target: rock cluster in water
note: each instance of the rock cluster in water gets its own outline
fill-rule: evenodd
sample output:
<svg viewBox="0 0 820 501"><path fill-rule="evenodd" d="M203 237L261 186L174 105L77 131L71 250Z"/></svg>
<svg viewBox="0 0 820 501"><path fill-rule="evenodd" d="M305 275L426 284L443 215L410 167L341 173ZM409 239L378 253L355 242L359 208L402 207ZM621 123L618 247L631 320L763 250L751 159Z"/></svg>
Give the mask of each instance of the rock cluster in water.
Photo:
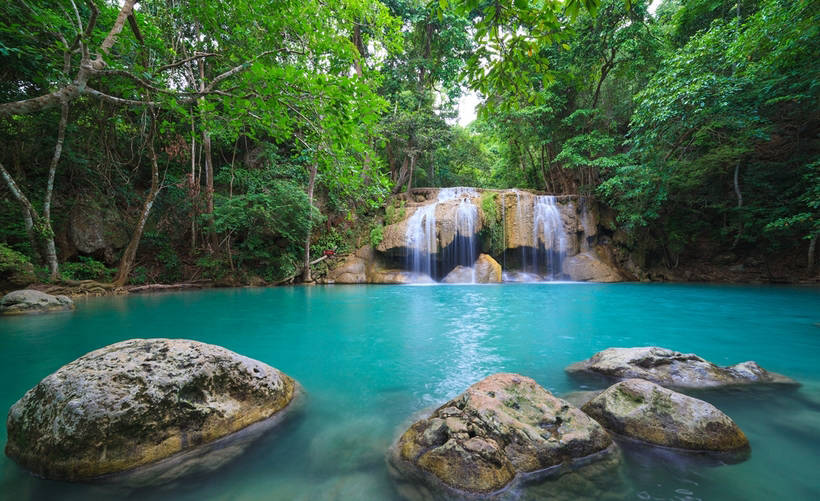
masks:
<svg viewBox="0 0 820 501"><path fill-rule="evenodd" d="M209 443L273 416L287 407L296 392L296 383L285 374L263 363L237 354L221 347L188 340L154 339L134 339L111 345L84 355L45 378L10 408L7 421L8 441L5 452L11 458L37 475L53 479L70 480L89 479L149 464L203 444Z"/></svg>
<svg viewBox="0 0 820 501"><path fill-rule="evenodd" d="M707 402L678 393L651 382L639 379L628 379L610 387L583 405L582 410L607 429L617 434L661 446L692 450L724 452L748 448L748 439L731 418Z"/></svg>
<svg viewBox="0 0 820 501"><path fill-rule="evenodd" d="M531 379L520 375L503 373L490 376L470 387L467 391L440 407L428 417L416 422L401 436L390 455L390 461L400 479L423 480L433 491L479 493L490 493L501 490L521 474L536 472L581 460L589 460L610 450L613 441L601 426L575 407L554 396Z"/></svg>
<svg viewBox="0 0 820 501"><path fill-rule="evenodd" d="M5 315L31 314L73 310L75 306L72 300L66 296L62 295L53 296L33 289L25 289L7 293L0 301L0 314Z"/></svg>
<svg viewBox="0 0 820 501"><path fill-rule="evenodd" d="M711 404L664 387L710 388L731 384L796 382L764 370L751 361L722 369L701 358L655 347L611 348L567 369L571 372L590 371L618 379L627 378L600 392L578 392L570 399L581 407L556 397L527 376L500 372L481 380L404 431L388 452L388 465L401 495L411 499L473 499L477 497L527 499L556 498L574 499L575 493L594 491L603 496L617 490L619 454L615 439L631 438L631 443L709 453L748 453L749 441L734 421ZM299 384L275 368L216 346L188 340L133 339L98 349L66 365L27 392L8 412L6 455L39 476L61 480L86 480L125 472L150 484L162 475L170 477L191 467L174 464L175 471L162 470L166 461L189 456L215 468L239 454L256 435L248 430L274 421L291 405ZM333 471L343 466L326 457L327 443L358 441L359 430L319 434L310 446L313 460ZM348 461L352 464L378 464L378 450L385 446L374 442ZM225 439L242 436L229 447L215 448ZM526 491L510 489L527 483Z"/></svg>
<svg viewBox="0 0 820 501"><path fill-rule="evenodd" d="M636 347L634 348L610 348L597 353L588 359L571 365L566 368L567 373L578 375L586 374L597 375L618 380L635 378L647 380L666 387L698 389L754 384L774 384L797 385L797 382L785 376L765 370L752 360L727 367L720 367L694 354L685 354L675 351L658 347Z"/></svg>

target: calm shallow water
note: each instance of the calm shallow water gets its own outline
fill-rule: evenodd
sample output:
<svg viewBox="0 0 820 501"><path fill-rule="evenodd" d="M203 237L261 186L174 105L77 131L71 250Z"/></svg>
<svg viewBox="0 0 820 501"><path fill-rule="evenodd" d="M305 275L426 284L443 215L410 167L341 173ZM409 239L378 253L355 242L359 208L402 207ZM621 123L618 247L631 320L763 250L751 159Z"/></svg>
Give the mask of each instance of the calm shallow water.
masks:
<svg viewBox="0 0 820 501"><path fill-rule="evenodd" d="M740 391L700 394L735 419L751 441L752 457L741 464L716 466L684 460L676 455L626 452L621 471L626 483L616 496L626 499L725 500L820 499L820 309L820 288L705 286L653 284L519 284L494 286L345 286L218 290L80 301L76 313L0 319L0 409L6 409L43 377L81 355L108 344L134 337L188 338L219 345L277 367L301 382L308 394L303 412L260 440L236 460L209 474L190 476L162 487L125 490L106 486L60 483L33 478L4 456L0 460L0 498L6 499L343 500L391 500L397 498L384 466L384 452L413 414L449 399L487 375L502 371L526 374L558 395L583 388L564 374L563 367L607 347L655 345L698 354L721 365L750 360L803 382L800 391ZM1 427L0 440L5 445L6 429Z"/></svg>

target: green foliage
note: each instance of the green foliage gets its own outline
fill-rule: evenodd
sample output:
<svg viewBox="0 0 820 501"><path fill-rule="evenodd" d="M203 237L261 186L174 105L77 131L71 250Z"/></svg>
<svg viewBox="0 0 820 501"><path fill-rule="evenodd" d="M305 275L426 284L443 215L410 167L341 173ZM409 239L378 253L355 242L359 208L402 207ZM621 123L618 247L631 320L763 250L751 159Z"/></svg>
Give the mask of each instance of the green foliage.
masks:
<svg viewBox="0 0 820 501"><path fill-rule="evenodd" d="M77 262L66 262L61 265L60 269L60 273L63 279L70 280L85 280L110 281L116 272L116 269L106 267L104 263L97 261L91 257L79 256Z"/></svg>
<svg viewBox="0 0 820 501"><path fill-rule="evenodd" d="M148 283L148 271L146 267L142 266L135 266L131 271L129 278L128 283L132 285L142 285Z"/></svg>
<svg viewBox="0 0 820 501"><path fill-rule="evenodd" d="M0 242L0 287L4 288L9 287L9 288L27 285L37 280L32 264L27 257L4 244Z"/></svg>
<svg viewBox="0 0 820 501"><path fill-rule="evenodd" d="M384 225L378 224L371 229L370 234L370 243L374 248L378 246L383 240L384 236Z"/></svg>
<svg viewBox="0 0 820 501"><path fill-rule="evenodd" d="M404 200L392 199L394 200L385 207L385 224L389 225L394 224L404 219L406 215L406 201Z"/></svg>
<svg viewBox="0 0 820 501"><path fill-rule="evenodd" d="M481 240L486 243L486 248L482 250L495 258L500 257L503 253L506 246L504 230L501 214L498 210L499 197L497 193L485 192L481 195L480 206L482 214L482 219L484 224L481 233Z"/></svg>

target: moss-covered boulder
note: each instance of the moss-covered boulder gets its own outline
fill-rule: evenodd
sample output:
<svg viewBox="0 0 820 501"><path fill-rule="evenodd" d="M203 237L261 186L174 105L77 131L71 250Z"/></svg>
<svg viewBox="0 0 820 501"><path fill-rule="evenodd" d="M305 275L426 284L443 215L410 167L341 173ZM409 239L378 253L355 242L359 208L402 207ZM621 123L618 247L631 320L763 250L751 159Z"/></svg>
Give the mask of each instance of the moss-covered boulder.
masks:
<svg viewBox="0 0 820 501"><path fill-rule="evenodd" d="M655 445L698 451L729 452L749 448L748 439L732 419L709 403L662 387L651 382L639 379L630 379L615 384L585 404L581 409L611 432Z"/></svg>
<svg viewBox="0 0 820 501"><path fill-rule="evenodd" d="M0 291L4 291L16 289L27 286L37 281L33 266L26 256L10 248L4 244L0 243Z"/></svg>
<svg viewBox="0 0 820 501"><path fill-rule="evenodd" d="M435 499L456 495L490 494L505 488L519 476L542 471L549 468L602 458L613 451L611 438L601 426L578 409L554 396L531 379L520 375L502 373L490 376L472 386L462 394L440 407L429 416L414 423L399 439L390 452L389 461L399 482L411 483L417 493L419 485L424 485Z"/></svg>
<svg viewBox="0 0 820 501"><path fill-rule="evenodd" d="M276 415L288 406L296 391L296 384L290 377L267 365L217 346L186 340L154 339L134 339L111 345L84 355L45 378L10 408L7 421L8 440L5 451L10 458L41 477L64 480L84 480L140 467L214 441Z"/></svg>
<svg viewBox="0 0 820 501"><path fill-rule="evenodd" d="M0 315L9 315L32 314L74 310L75 306L72 300L66 296L62 295L53 296L37 290L29 289L25 289L7 293L0 301Z"/></svg>
<svg viewBox="0 0 820 501"><path fill-rule="evenodd" d="M651 381L666 387L695 389L757 384L775 384L796 386L800 384L788 377L766 370L753 361L749 361L726 367L721 367L694 354L686 354L658 347L637 347L633 348L610 348L597 353L588 359L568 366L565 370L572 375L590 374L618 380L637 378Z"/></svg>

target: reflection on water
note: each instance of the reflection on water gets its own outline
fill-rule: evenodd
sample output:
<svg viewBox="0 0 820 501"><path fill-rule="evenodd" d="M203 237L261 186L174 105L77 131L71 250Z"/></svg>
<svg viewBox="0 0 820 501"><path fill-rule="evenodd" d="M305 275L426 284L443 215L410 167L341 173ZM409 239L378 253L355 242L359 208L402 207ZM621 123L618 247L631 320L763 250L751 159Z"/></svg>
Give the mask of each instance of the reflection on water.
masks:
<svg viewBox="0 0 820 501"><path fill-rule="evenodd" d="M443 379L437 383L435 394L456 396L474 383L491 374L503 371L504 359L497 354L497 346L488 339L493 336L491 319L501 314L500 305L488 299L489 298L474 287L465 291L463 295L450 306L443 332L450 347L447 352L451 354L449 361L445 361L446 372Z"/></svg>
<svg viewBox="0 0 820 501"><path fill-rule="evenodd" d="M34 478L5 457L0 458L0 498L18 500L150 499L155 500L394 500L398 498L385 467L384 452L413 415L450 399L489 374L502 371L524 373L559 395L582 388L564 374L563 367L609 346L658 345L700 355L723 365L750 360L804 382L797 391L729 391L697 394L730 415L746 433L752 447L750 459L737 464L718 465L625 448L616 478L610 472L594 478L575 476L520 492L523 499L622 499L785 500L820 499L816 452L820 446L820 330L820 293L819 289L621 284L550 284L485 286L337 286L331 287L221 290L81 301L75 314L0 319L0 408L7 408L46 375L92 349L133 337L183 337L216 344L276 366L302 383L307 393L302 413L247 447L240 456L211 472L193 474L162 486L125 489L109 485L60 483ZM0 442L7 436L1 427Z"/></svg>

